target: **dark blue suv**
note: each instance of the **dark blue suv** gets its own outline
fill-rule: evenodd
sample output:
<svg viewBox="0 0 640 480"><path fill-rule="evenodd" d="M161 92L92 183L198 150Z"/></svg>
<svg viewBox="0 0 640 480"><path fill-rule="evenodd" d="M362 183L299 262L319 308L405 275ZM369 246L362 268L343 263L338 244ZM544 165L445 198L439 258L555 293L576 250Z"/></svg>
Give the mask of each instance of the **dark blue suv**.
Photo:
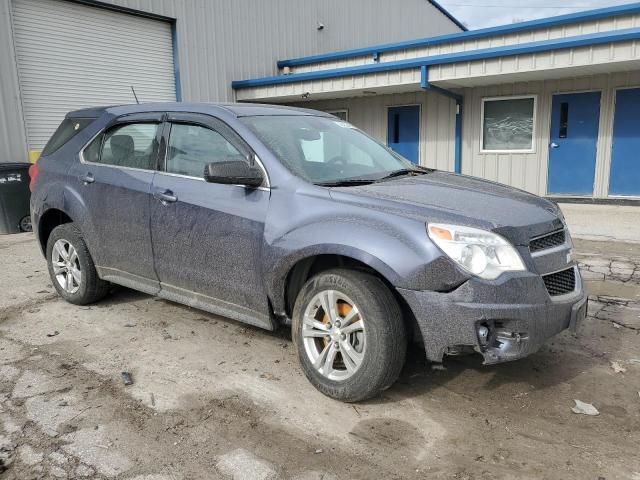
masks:
<svg viewBox="0 0 640 480"><path fill-rule="evenodd" d="M571 256L572 243L560 210L551 201L499 184L415 166L348 123L322 112L263 105L174 103L93 108L69 113L45 148L37 165L32 168L32 219L56 289L65 300L79 305L94 302L106 295L112 282L267 329L289 325L304 373L321 392L344 401L367 399L393 384L402 369L408 340L422 342L428 359L439 363L445 355L479 352L488 364L520 358L536 351L545 340L583 319L587 307L578 270Z"/></svg>

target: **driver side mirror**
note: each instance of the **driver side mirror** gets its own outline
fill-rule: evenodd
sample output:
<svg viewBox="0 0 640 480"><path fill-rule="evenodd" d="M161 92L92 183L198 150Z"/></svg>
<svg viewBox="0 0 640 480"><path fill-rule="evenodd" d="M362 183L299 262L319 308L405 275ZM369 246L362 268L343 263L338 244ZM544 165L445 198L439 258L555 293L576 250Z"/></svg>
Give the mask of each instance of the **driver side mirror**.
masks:
<svg viewBox="0 0 640 480"><path fill-rule="evenodd" d="M211 183L237 185L243 185L256 188L262 185L264 177L261 170L257 167L248 165L247 162L240 160L234 160L230 161L213 162L206 165L204 175L204 181Z"/></svg>

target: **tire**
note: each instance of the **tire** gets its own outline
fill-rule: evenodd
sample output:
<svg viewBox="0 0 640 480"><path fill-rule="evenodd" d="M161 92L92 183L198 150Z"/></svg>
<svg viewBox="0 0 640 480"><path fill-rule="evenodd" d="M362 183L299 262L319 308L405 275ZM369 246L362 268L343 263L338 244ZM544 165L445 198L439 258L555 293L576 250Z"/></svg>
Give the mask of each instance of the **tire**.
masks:
<svg viewBox="0 0 640 480"><path fill-rule="evenodd" d="M21 219L19 223L19 228L21 232L32 232L32 226L31 219L30 215L27 215Z"/></svg>
<svg viewBox="0 0 640 480"><path fill-rule="evenodd" d="M46 256L49 273L53 284L60 296L72 304L83 305L93 303L103 298L108 292L110 284L100 279L86 245L78 228L72 223L67 223L54 228L47 241ZM76 274L80 272L79 276L72 275L69 270L73 268ZM69 276L71 276L71 285L67 284ZM54 254L57 260L54 268ZM64 259L64 253L67 253L67 260ZM60 253L59 246L65 251ZM57 274L53 269L57 267ZM73 255L74 249L77 255Z"/></svg>
<svg viewBox="0 0 640 480"><path fill-rule="evenodd" d="M292 336L302 369L310 382L322 393L337 400L348 402L356 402L371 398L392 385L397 379L405 362L407 346L407 335L400 307L387 286L378 278L370 274L352 270L336 269L321 273L309 280L302 288L295 302L292 323ZM325 305L330 310L332 304L337 305L332 315L326 315L324 307L318 304ZM336 350L334 359L331 348ZM359 313L351 312L355 308Z"/></svg>

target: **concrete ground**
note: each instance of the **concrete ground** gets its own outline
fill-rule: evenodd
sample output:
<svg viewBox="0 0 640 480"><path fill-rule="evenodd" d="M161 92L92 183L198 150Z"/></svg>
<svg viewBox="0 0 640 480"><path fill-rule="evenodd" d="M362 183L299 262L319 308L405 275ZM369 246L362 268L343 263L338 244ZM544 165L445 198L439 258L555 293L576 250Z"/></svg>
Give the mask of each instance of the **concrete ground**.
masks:
<svg viewBox="0 0 640 480"><path fill-rule="evenodd" d="M636 206L614 205L601 205L561 203L561 207L573 236L585 239L603 241L611 241L633 243L640 243L640 207Z"/></svg>
<svg viewBox="0 0 640 480"><path fill-rule="evenodd" d="M484 368L475 356L445 359L444 369L433 369L414 348L399 382L375 400L353 405L333 401L321 395L303 378L287 332L270 333L122 288L117 288L106 300L87 308L66 304L55 295L32 234L0 237L0 256L4 268L0 277L0 473L0 479L81 478L155 480L176 479L360 479L383 478L489 479L640 479L640 246L576 240L577 256L590 276L590 315L575 336L566 332L548 342L539 353L521 361ZM571 412L576 399L594 405L600 414L594 417ZM121 371L131 372L135 384L126 387L121 378Z"/></svg>

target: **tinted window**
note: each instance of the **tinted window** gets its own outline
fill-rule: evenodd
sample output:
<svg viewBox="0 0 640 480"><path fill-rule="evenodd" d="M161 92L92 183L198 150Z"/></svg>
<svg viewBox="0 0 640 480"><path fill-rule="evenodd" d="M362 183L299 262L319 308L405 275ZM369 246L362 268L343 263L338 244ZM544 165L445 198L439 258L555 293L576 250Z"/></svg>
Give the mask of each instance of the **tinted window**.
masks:
<svg viewBox="0 0 640 480"><path fill-rule="evenodd" d="M413 164L388 149L347 122L332 118L309 116L267 116L245 117L241 119L278 158L290 171L304 179L316 183L332 182L353 179L365 179L374 181L395 171L414 168Z"/></svg>
<svg viewBox="0 0 640 480"><path fill-rule="evenodd" d="M245 157L228 141L218 132L202 126L185 124L173 124L171 130L166 161L166 172L202 178L204 174L205 167L208 163L237 160L246 161Z"/></svg>
<svg viewBox="0 0 640 480"><path fill-rule="evenodd" d="M150 170L155 169L155 162L157 150L157 134L159 125L154 123L137 123L135 124L127 124L115 127L105 133L103 137L99 137L87 147L84 154L85 160L104 164ZM98 155L100 140L102 140L102 148Z"/></svg>
<svg viewBox="0 0 640 480"><path fill-rule="evenodd" d="M41 155L43 156L52 154L65 144L87 126L92 123L94 119L83 119L79 118L73 119L68 118L62 121L62 122L44 148Z"/></svg>
<svg viewBox="0 0 640 480"><path fill-rule="evenodd" d="M98 163L100 155L100 151L103 135L98 135L85 149L83 153L84 160L89 162Z"/></svg>

